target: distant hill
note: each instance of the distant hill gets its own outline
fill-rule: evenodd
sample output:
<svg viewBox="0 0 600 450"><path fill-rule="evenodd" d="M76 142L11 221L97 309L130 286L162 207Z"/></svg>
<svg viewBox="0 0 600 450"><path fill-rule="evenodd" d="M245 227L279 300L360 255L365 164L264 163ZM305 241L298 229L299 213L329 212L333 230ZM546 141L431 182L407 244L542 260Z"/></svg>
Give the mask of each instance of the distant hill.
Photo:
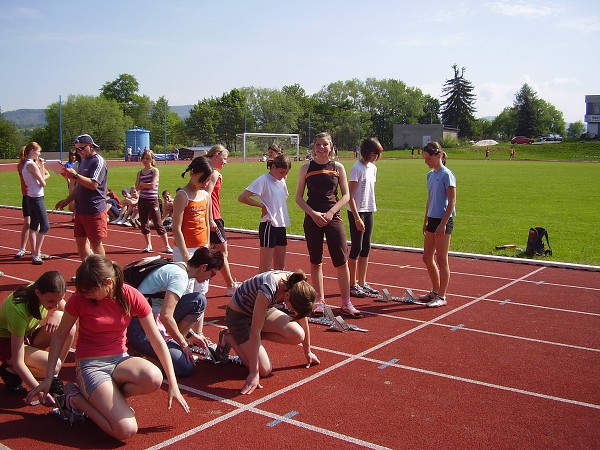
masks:
<svg viewBox="0 0 600 450"><path fill-rule="evenodd" d="M194 105L182 105L180 106L170 106L170 110L173 112L177 113L180 117L180 118L184 120L188 118L189 116L190 109L192 109Z"/></svg>
<svg viewBox="0 0 600 450"><path fill-rule="evenodd" d="M21 129L38 127L46 125L45 109L19 109L17 110L3 112L2 115L6 120L11 122ZM195 105L182 105L178 106L170 106L171 111L177 113L184 121L189 115L189 111Z"/></svg>
<svg viewBox="0 0 600 450"><path fill-rule="evenodd" d="M13 123L19 128L33 128L47 125L46 124L45 109L21 109L17 110L2 113L4 119Z"/></svg>

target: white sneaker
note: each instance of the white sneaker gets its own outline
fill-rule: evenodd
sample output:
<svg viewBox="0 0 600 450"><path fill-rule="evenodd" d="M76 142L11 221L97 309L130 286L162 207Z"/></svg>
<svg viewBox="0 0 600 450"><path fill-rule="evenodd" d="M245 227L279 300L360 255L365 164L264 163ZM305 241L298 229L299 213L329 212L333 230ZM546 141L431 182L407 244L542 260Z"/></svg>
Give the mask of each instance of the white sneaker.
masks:
<svg viewBox="0 0 600 450"><path fill-rule="evenodd" d="M121 221L120 225L122 225L128 227L133 227L132 223L128 220L125 220Z"/></svg>
<svg viewBox="0 0 600 450"><path fill-rule="evenodd" d="M447 305L447 300L444 298L439 296L439 295L435 295L437 296L432 300L428 302L426 306L434 308L435 307L439 307Z"/></svg>
<svg viewBox="0 0 600 450"><path fill-rule="evenodd" d="M165 253L170 254L174 253L173 252L173 251L172 247L168 246L167 245L165 252Z"/></svg>
<svg viewBox="0 0 600 450"><path fill-rule="evenodd" d="M437 296L438 294L433 291L431 291L426 294L418 297L418 300L421 301L429 301L434 300Z"/></svg>
<svg viewBox="0 0 600 450"><path fill-rule="evenodd" d="M110 222L110 224L113 224L118 225L122 224L121 219L119 218L117 218Z"/></svg>
<svg viewBox="0 0 600 450"><path fill-rule="evenodd" d="M226 295L230 297L234 295L234 294L237 289L241 284L240 282L234 281L233 285L226 288Z"/></svg>

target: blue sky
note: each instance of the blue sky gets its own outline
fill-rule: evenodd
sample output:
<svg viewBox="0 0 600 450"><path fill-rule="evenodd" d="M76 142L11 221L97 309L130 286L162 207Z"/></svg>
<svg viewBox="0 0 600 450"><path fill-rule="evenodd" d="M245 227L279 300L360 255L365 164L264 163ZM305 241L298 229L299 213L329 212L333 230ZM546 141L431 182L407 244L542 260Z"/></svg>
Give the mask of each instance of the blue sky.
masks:
<svg viewBox="0 0 600 450"><path fill-rule="evenodd" d="M599 94L600 60L596 46L600 32L600 14L597 0L545 1L437 1L417 2L401 0L275 1L134 0L70 1L0 0L0 108L4 111L25 108L42 108L71 94L97 95L103 84L126 72L135 76L140 85L140 92L155 100L164 95L171 105L193 104L202 98L215 97L233 88L247 86L278 89L297 82L310 95L333 81L395 78L440 99L442 84L453 75L452 64L466 68L465 76L475 86L477 117L494 116L513 103L515 94L525 82L531 85L540 97L562 111L567 122L583 120L586 94Z"/></svg>

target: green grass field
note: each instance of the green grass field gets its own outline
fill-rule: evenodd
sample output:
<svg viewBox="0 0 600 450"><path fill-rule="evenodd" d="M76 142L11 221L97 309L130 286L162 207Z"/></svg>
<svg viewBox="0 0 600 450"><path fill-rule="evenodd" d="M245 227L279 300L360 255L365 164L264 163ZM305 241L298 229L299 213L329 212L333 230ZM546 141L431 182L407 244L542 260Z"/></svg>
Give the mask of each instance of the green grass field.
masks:
<svg viewBox="0 0 600 450"><path fill-rule="evenodd" d="M506 158L487 161L480 159L461 159L452 149L449 153L448 166L457 176L457 212L451 250L462 252L510 256L523 256L516 249L494 250L497 244L513 244L524 249L529 227L542 226L548 229L554 255L549 260L590 265L600 265L600 241L590 233L600 221L600 164L576 162L526 161L509 162ZM377 205L373 243L422 248L422 226L426 196L425 178L428 169L421 159L405 158L407 151L402 151L404 158L389 158L394 152L385 153L387 157L378 162ZM253 161L245 163L232 162L223 169L222 209L227 227L258 229L259 210L237 202L237 197L252 180L266 171L265 164ZM292 222L289 233L302 235L302 213L294 201L298 170L302 163L296 162L288 177L289 200L288 205ZM172 192L187 182L180 175L186 165L182 162L178 164L157 164L161 171L160 190L168 189ZM4 189L0 190L0 205L20 205L18 174L14 171L1 174ZM118 191L133 184L138 165L122 168L110 169L108 186ZM66 181L53 173L46 191L46 206L50 210L58 200L66 196ZM343 160L348 172L354 160ZM524 150L534 146L519 146L517 156Z"/></svg>

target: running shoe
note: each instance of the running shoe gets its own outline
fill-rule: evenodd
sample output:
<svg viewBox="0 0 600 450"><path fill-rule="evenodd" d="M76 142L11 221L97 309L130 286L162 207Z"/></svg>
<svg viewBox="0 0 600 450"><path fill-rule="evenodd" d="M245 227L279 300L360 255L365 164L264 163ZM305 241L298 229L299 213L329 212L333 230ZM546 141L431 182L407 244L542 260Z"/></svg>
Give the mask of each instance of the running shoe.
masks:
<svg viewBox="0 0 600 450"><path fill-rule="evenodd" d="M52 381L51 386L48 393L53 396L56 395L63 395L64 393L64 383L56 376L55 376Z"/></svg>
<svg viewBox="0 0 600 450"><path fill-rule="evenodd" d="M430 301L436 298L438 294L436 292L432 291L431 291L426 294L418 297L418 300L421 301Z"/></svg>
<svg viewBox="0 0 600 450"><path fill-rule="evenodd" d="M323 316L324 314L325 307L326 305L324 300L322 300L315 302L315 303L312 314L314 316Z"/></svg>
<svg viewBox="0 0 600 450"><path fill-rule="evenodd" d="M363 298L367 296L367 293L362 289L360 285L356 284L350 287L350 296L357 298Z"/></svg>
<svg viewBox="0 0 600 450"><path fill-rule="evenodd" d="M341 307L341 311L342 315L343 315L354 318L360 318L362 317L362 313L354 307L352 303L349 300L347 303L342 305Z"/></svg>
<svg viewBox="0 0 600 450"><path fill-rule="evenodd" d="M23 257L26 253L26 251L25 249L21 249L14 255L14 259L19 259Z"/></svg>
<svg viewBox="0 0 600 450"><path fill-rule="evenodd" d="M379 291L371 287L369 284L366 283L361 286L362 290L368 294L373 295L379 295L380 293Z"/></svg>
<svg viewBox="0 0 600 450"><path fill-rule="evenodd" d="M436 297L432 300L428 302L426 306L432 308L439 307L447 305L447 302L446 298L436 295Z"/></svg>
<svg viewBox="0 0 600 450"><path fill-rule="evenodd" d="M7 393L11 395L23 395L27 394L27 389L23 386L21 377L15 373L8 370L8 366L4 363L0 367L0 377L4 382Z"/></svg>
<svg viewBox="0 0 600 450"><path fill-rule="evenodd" d="M43 264L43 260L42 260L41 256L32 256L32 264L35 265L41 265Z"/></svg>
<svg viewBox="0 0 600 450"><path fill-rule="evenodd" d="M172 247L168 246L167 246L165 250L165 253L170 254L174 253L173 252L173 251Z"/></svg>

